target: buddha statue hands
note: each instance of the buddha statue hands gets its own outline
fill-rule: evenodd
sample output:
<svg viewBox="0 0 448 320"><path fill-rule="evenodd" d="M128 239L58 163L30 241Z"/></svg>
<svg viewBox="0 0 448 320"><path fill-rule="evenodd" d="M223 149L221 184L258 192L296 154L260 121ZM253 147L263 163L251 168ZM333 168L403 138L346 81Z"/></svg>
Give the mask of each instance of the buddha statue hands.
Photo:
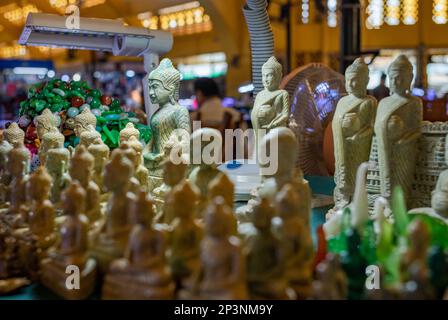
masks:
<svg viewBox="0 0 448 320"><path fill-rule="evenodd" d="M144 164L149 169L152 185L151 190L162 184L162 161L170 156L173 150L182 157L189 143L190 121L188 110L178 104L178 95L180 79L180 73L173 66L169 59L163 59L158 67L149 74L149 97L152 103L157 104L159 107L151 117L150 124L153 136L148 146L148 152L144 153Z"/></svg>
<svg viewBox="0 0 448 320"><path fill-rule="evenodd" d="M196 277L196 284L193 289L202 299L224 299L228 300L239 299L247 299L246 275L245 258L243 254L238 239L230 235L232 217L232 211L225 203L222 198L218 197L206 208L204 220L205 222L205 236L201 243L201 256L200 254L201 266L199 272Z"/></svg>
<svg viewBox="0 0 448 320"><path fill-rule="evenodd" d="M51 251L48 257L41 262L41 271L42 269L41 281L44 285L60 296L67 299L84 299L91 295L95 287L96 267L96 260L87 258L89 220L84 214L85 207L86 193L78 181L73 181L62 194L63 213L66 217L60 226L60 240L52 253ZM67 275L66 271L68 266L75 266L79 268L80 284L79 290L69 290L66 285Z"/></svg>
<svg viewBox="0 0 448 320"><path fill-rule="evenodd" d="M152 223L154 217L153 206L153 201L147 196L146 192L141 191L132 206L131 210L136 222L130 234L127 248L125 252L124 258L114 260L111 264L103 285L102 294L102 299L173 299L175 286L172 280L170 271L167 265L165 257L165 240L162 232L155 229Z"/></svg>

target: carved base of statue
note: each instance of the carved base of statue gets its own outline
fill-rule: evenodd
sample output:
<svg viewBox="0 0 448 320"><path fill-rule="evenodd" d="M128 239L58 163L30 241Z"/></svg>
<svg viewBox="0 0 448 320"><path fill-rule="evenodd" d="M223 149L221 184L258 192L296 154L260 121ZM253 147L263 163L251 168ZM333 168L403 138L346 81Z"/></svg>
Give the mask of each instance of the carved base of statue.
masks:
<svg viewBox="0 0 448 320"><path fill-rule="evenodd" d="M41 283L62 298L70 300L79 300L88 298L94 291L96 284L96 261L93 259L87 259L84 265L79 267L79 288L73 287L74 289L67 288L67 283L71 283L74 286L76 285L75 279L73 282L66 282L71 274L75 275L72 270L67 268L69 263L55 259L50 257L42 261L41 268Z"/></svg>
<svg viewBox="0 0 448 320"><path fill-rule="evenodd" d="M153 271L151 267L145 268L138 268L130 265L126 259L117 259L111 265L109 271L106 275L102 290L102 298L108 300L120 300L124 299L129 300L133 300L174 299L175 286L169 271L167 268L156 267Z"/></svg>

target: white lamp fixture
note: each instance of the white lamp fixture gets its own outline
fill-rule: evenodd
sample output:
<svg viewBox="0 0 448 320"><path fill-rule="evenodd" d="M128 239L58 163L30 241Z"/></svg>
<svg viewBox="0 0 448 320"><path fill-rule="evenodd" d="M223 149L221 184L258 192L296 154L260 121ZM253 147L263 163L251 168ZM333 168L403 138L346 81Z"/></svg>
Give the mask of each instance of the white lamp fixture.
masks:
<svg viewBox="0 0 448 320"><path fill-rule="evenodd" d="M59 47L73 49L95 50L111 52L116 56L143 56L145 70L148 74L158 65L159 55L165 54L171 50L173 43L173 37L170 32L146 29L148 28L126 26L122 21L109 19L87 18L79 17L79 28L68 28L66 24L68 17L54 14L36 13L30 13L27 18L26 22L19 40L19 44L33 46L42 46ZM143 80L144 93L145 99L145 107L148 118L155 111L149 100L147 81L147 75Z"/></svg>

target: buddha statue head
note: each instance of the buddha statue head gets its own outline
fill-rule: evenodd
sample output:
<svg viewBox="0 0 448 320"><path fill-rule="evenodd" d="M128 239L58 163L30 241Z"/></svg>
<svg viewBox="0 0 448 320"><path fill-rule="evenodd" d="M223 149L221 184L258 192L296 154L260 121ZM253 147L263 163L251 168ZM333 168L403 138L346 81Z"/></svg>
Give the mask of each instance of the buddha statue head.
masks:
<svg viewBox="0 0 448 320"><path fill-rule="evenodd" d="M80 140L79 145L84 145L87 149L90 145L94 144L97 144L102 143L101 134L95 130L95 129L92 125L88 125L84 131L80 133Z"/></svg>
<svg viewBox="0 0 448 320"><path fill-rule="evenodd" d="M18 176L22 175L27 174L29 170L29 166L31 155L28 149L24 145L23 141L18 141L15 145L13 149L8 153L8 161L7 166L9 171L12 176Z"/></svg>
<svg viewBox="0 0 448 320"><path fill-rule="evenodd" d="M151 226L155 215L153 210L154 202L151 198L146 192L142 190L138 194L136 198L132 203L131 208L131 216L135 219L135 223L146 226Z"/></svg>
<svg viewBox="0 0 448 320"><path fill-rule="evenodd" d="M7 162L7 155L12 148L11 144L3 138L3 132L0 132L0 170L3 169Z"/></svg>
<svg viewBox="0 0 448 320"><path fill-rule="evenodd" d="M179 97L180 74L178 70L174 68L174 67L170 59L165 58L160 62L159 66L150 73L148 78L149 84L149 95L152 103L157 104L161 107L169 103L173 104L177 102Z"/></svg>
<svg viewBox="0 0 448 320"><path fill-rule="evenodd" d="M369 71L368 67L363 58L357 58L346 70L345 75L346 89L348 94L352 94L358 97L363 97L366 95L368 82L369 82Z"/></svg>
<svg viewBox="0 0 448 320"><path fill-rule="evenodd" d="M232 212L229 206L228 207L222 197L215 197L205 209L204 221L205 223L204 225L206 234L212 237L217 238L221 238L227 236L229 232L232 222Z"/></svg>
<svg viewBox="0 0 448 320"><path fill-rule="evenodd" d="M21 129L19 127L17 123L16 122L12 122L7 129L4 130L4 135L6 139L13 147L20 143L21 141L23 144L25 137L25 132Z"/></svg>
<svg viewBox="0 0 448 320"><path fill-rule="evenodd" d="M71 182L69 186L63 192L61 197L64 214L68 215L75 216L84 212L86 203L86 192L77 180Z"/></svg>
<svg viewBox="0 0 448 320"><path fill-rule="evenodd" d="M53 130L51 129L56 127L56 120L50 109L47 108L43 110L44 111L40 115L35 117L35 119L37 134L39 139L42 139L45 133L52 131Z"/></svg>
<svg viewBox="0 0 448 320"><path fill-rule="evenodd" d="M232 181L228 177L225 173L219 173L209 184L208 191L209 189L209 199L213 199L218 196L221 196L229 207L233 207L234 203L234 185Z"/></svg>
<svg viewBox="0 0 448 320"><path fill-rule="evenodd" d="M118 149L117 149L112 152L111 159L108 164L106 164L104 172L104 185L108 190L113 192L122 190L129 186L130 180L134 172L134 166L126 156Z"/></svg>
<svg viewBox="0 0 448 320"><path fill-rule="evenodd" d="M199 191L190 183L185 180L183 182L174 187L172 193L172 197L168 197L168 207L173 210L173 217L178 217L181 219L187 219L194 216L195 212L196 204L197 199L198 201L198 195Z"/></svg>
<svg viewBox="0 0 448 320"><path fill-rule="evenodd" d="M279 88L282 77L282 66L273 55L262 65L262 80L264 88L269 91L273 91Z"/></svg>
<svg viewBox="0 0 448 320"><path fill-rule="evenodd" d="M70 162L69 173L73 180L78 180L81 185L85 186L89 181L90 176L93 169L94 161L94 157L89 153L84 145L80 145L76 150Z"/></svg>
<svg viewBox="0 0 448 320"><path fill-rule="evenodd" d="M30 199L38 201L42 201L43 200L48 199L50 192L51 187L52 179L44 166L40 166L30 177L27 183L27 195Z"/></svg>
<svg viewBox="0 0 448 320"><path fill-rule="evenodd" d="M182 181L185 177L187 169L187 165L181 161L178 165L174 163L168 158L164 160L163 165L163 180L165 184L171 187L173 187Z"/></svg>
<svg viewBox="0 0 448 320"><path fill-rule="evenodd" d="M295 135L291 129L284 127L279 127L272 129L263 137L258 149L258 157L260 160L260 171L261 175L278 177L283 176L292 176L295 170L296 162L298 151L298 143Z"/></svg>
<svg viewBox="0 0 448 320"><path fill-rule="evenodd" d="M407 95L410 90L411 85L413 78L413 67L408 58L404 55L400 55L389 65L387 72L389 79L389 83L391 94L395 93L401 96Z"/></svg>
<svg viewBox="0 0 448 320"><path fill-rule="evenodd" d="M251 220L253 224L256 229L264 231L269 230L271 225L271 221L273 217L274 209L269 199L267 198L261 198L259 202L255 205L251 214Z"/></svg>
<svg viewBox="0 0 448 320"><path fill-rule="evenodd" d="M126 127L120 131L120 143L124 141L130 141L128 140L132 137L135 137L139 142L140 136L140 132L137 130L132 122L128 122L126 125Z"/></svg>
<svg viewBox="0 0 448 320"><path fill-rule="evenodd" d="M97 121L95 115L91 112L89 108L84 108L82 112L77 115L74 119L74 129L75 135L80 138L82 133L87 130L91 130L96 128ZM88 126L90 125L91 127Z"/></svg>

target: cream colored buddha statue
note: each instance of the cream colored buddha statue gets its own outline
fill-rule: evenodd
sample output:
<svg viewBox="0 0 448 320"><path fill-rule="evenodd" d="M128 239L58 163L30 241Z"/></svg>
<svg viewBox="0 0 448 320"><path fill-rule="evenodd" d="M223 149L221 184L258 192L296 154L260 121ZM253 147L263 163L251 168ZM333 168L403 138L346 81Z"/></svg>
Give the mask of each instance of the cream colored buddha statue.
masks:
<svg viewBox="0 0 448 320"><path fill-rule="evenodd" d="M8 154L7 169L11 175L11 182L9 186L9 212L12 219L11 221L13 225L21 225L27 223L26 208L26 184L28 180L29 166L31 155L28 149L24 146L23 141L17 140L14 147Z"/></svg>
<svg viewBox="0 0 448 320"><path fill-rule="evenodd" d="M139 142L140 136L140 132L135 127L133 123L132 122L128 122L125 127L125 128L120 131L120 143L124 141L129 141L131 137L135 137Z"/></svg>
<svg viewBox="0 0 448 320"><path fill-rule="evenodd" d="M289 281L289 284L296 294L299 299L307 299L311 294L314 257L314 251L309 222L309 212L305 213L301 208L301 199L292 184L286 184L275 197L276 208L280 219L276 219L275 229L284 246L284 253L286 276Z"/></svg>
<svg viewBox="0 0 448 320"><path fill-rule="evenodd" d="M39 149L38 155L39 157L39 161L41 165L45 166L47 156L48 152L50 149L59 148L64 148L64 143L65 139L64 135L60 133L58 129L55 127L51 127L51 129L46 132L41 138L41 143Z"/></svg>
<svg viewBox="0 0 448 320"><path fill-rule="evenodd" d="M218 197L206 208L204 217L205 225L205 237L202 241L201 246L201 256L200 254L201 266L197 278L197 284L193 292L197 291L199 298L204 299L232 300L248 298L248 292L246 282L246 272L245 259L238 239L230 235L231 216L232 212L221 197Z"/></svg>
<svg viewBox="0 0 448 320"><path fill-rule="evenodd" d="M59 204L61 197L61 193L70 182L70 177L68 173L68 169L70 158L70 154L69 150L63 147L59 147L57 148L53 148L47 151L46 156L45 166L48 172L52 178L52 183L50 199L55 204Z"/></svg>
<svg viewBox="0 0 448 320"><path fill-rule="evenodd" d="M13 121L8 128L4 130L4 136L8 143L12 145L13 147L19 143L24 143L25 136L25 132L21 129L19 127L17 123Z"/></svg>
<svg viewBox="0 0 448 320"><path fill-rule="evenodd" d="M198 212L199 216L202 216L202 212L207 204L209 183L219 174L222 172L217 168L221 161L221 147L211 150L207 152L210 146L208 146L211 142L222 141L221 133L218 130L210 128L203 128L196 130L192 133L191 138L192 163L196 165L189 175L189 181L195 185L199 189L200 193ZM219 147L222 144L218 144Z"/></svg>
<svg viewBox="0 0 448 320"><path fill-rule="evenodd" d="M157 212L156 221L161 223L170 224L174 218L174 216L168 213L169 209L170 208L166 208L166 204L171 196L173 188L183 180L184 180L186 175L187 165L184 163L175 164L168 159L166 159L163 164L163 184L153 190L156 212Z"/></svg>
<svg viewBox="0 0 448 320"><path fill-rule="evenodd" d="M281 65L274 56L271 56L262 67L262 78L264 89L257 94L251 114L252 125L255 132L255 144L257 148L265 133L274 128L287 126L290 110L289 96L287 91L278 88L282 79L282 67ZM260 129L266 130L264 133Z"/></svg>
<svg viewBox="0 0 448 320"><path fill-rule="evenodd" d="M369 160L369 158L377 105L376 99L367 94L367 85L369 81L369 69L362 58L357 58L354 63L347 68L345 73L347 96L340 99L337 105L332 124L334 145L335 163L336 172L335 177L336 186L334 195L335 203L333 210L341 209L348 205L352 199L354 193L356 173L360 164Z"/></svg>
<svg viewBox="0 0 448 320"><path fill-rule="evenodd" d="M95 129L92 125L88 125L84 131L80 134L80 139L79 144L75 147L77 148L82 145L86 148L94 144L103 144L103 142L101 138L101 134L95 130Z"/></svg>
<svg viewBox="0 0 448 320"><path fill-rule="evenodd" d="M193 277L195 273L199 268L200 262L200 242L203 236L203 226L195 220L196 206L196 202L198 198L198 194L195 189L189 182L185 180L172 189L172 195L166 204L173 208L174 219L172 223L172 228L170 234L170 243L169 258L171 269L179 290L192 290L193 281Z"/></svg>
<svg viewBox="0 0 448 320"><path fill-rule="evenodd" d="M86 108L74 118L74 131L76 136L80 138L82 133L85 131L91 130L95 130L97 122L95 115L91 112L89 108Z"/></svg>
<svg viewBox="0 0 448 320"><path fill-rule="evenodd" d="M98 144L93 144L88 147L89 152L94 158L93 181L97 184L103 194L105 191L103 180L103 174L104 168L109 158L110 150L108 146L103 143Z"/></svg>
<svg viewBox="0 0 448 320"><path fill-rule="evenodd" d="M271 221L274 215L274 208L271 204L270 200L266 198L262 198L260 202L255 206L251 215L252 222L256 230L255 234L247 238L245 242L245 247L247 258L247 279L251 299L286 299L295 297L292 290L288 290L288 279L285 275L282 243L278 237L272 232ZM291 292L289 297L287 292Z"/></svg>
<svg viewBox="0 0 448 320"><path fill-rule="evenodd" d="M417 144L421 129L422 123L422 103L420 99L411 95L410 90L411 83L413 79L413 67L406 56L401 55L392 62L388 69L388 74L391 92L391 96L383 99L379 102L375 123L375 134L378 144L378 153L381 195L389 200L394 186L402 186L406 199L409 200L413 180L417 154Z"/></svg>
<svg viewBox="0 0 448 320"><path fill-rule="evenodd" d="M87 299L93 292L95 287L96 269L96 264L95 260L87 257L89 220L84 214L86 193L78 181L73 181L62 194L63 213L65 218L59 228L59 234L60 240L54 249L41 263L41 283L58 295L66 299ZM80 285L78 289L74 290L67 287L67 282L68 276L67 271L69 266L76 266L79 270L79 281Z"/></svg>
<svg viewBox="0 0 448 320"><path fill-rule="evenodd" d="M43 166L40 166L30 177L26 184L26 192L28 200L27 215L27 221L29 228L25 233L21 234L19 242L20 246L20 257L23 268L30 278L34 280L39 277L40 270L39 266L41 260L46 256L47 250L56 242L55 225L55 209L49 198L51 186L51 177Z"/></svg>
<svg viewBox="0 0 448 320"><path fill-rule="evenodd" d="M43 111L40 115L35 117L36 128L37 134L39 139L42 140L44 135L49 132L53 132L55 128L58 132L59 131L56 126L56 120L50 109L47 108L43 110Z"/></svg>
<svg viewBox="0 0 448 320"><path fill-rule="evenodd" d="M93 225L98 223L103 224L100 203L101 194L99 188L92 179L93 168L94 164L94 157L89 153L84 145L80 145L76 150L70 162L69 171L70 176L73 181L77 180L86 192L86 204L84 212L90 222L92 228L99 227Z"/></svg>
<svg viewBox="0 0 448 320"><path fill-rule="evenodd" d="M128 141L129 145L136 153L134 165L135 171L135 177L138 181L141 189L147 192L149 191L149 172L147 168L143 164L143 158L142 154L143 150L143 146L136 136L131 136Z"/></svg>
<svg viewBox="0 0 448 320"><path fill-rule="evenodd" d="M151 185L150 191L157 187L162 183L162 165L165 159L168 158L172 150L183 159L187 160L189 156L187 149L189 143L190 121L188 110L178 104L180 77L180 73L173 67L172 62L168 59L163 59L158 67L149 74L149 95L152 103L157 104L159 107L151 117L150 122L152 133L152 138L148 145L148 152L144 153L144 163L150 172Z"/></svg>
<svg viewBox="0 0 448 320"><path fill-rule="evenodd" d="M0 209L4 205L6 205L7 197L7 186L9 185L11 178L9 171L7 169L7 164L8 154L13 148L9 142L3 137L3 133L0 133Z"/></svg>
<svg viewBox="0 0 448 320"><path fill-rule="evenodd" d="M134 173L130 180L130 191L134 193L134 194L138 194L142 188L147 191L147 187L141 185L139 180L136 176L136 172L138 167L139 161L139 156L135 149L131 148L130 142L124 141L120 144L119 148L114 150L113 152L119 152L123 154L132 164L133 166L133 173ZM147 178L145 181L144 177L142 181L147 182Z"/></svg>
<svg viewBox="0 0 448 320"><path fill-rule="evenodd" d="M162 232L154 228L152 222L154 217L153 206L153 201L148 197L146 192L141 191L132 207L132 212L136 219L136 223L132 229L129 238L129 242L123 258L117 259L112 262L106 275L102 290L102 299L128 299L132 300L161 299L173 299L175 287L165 256L165 240Z"/></svg>
<svg viewBox="0 0 448 320"><path fill-rule="evenodd" d="M132 198L130 192L130 181L133 174L133 165L123 153L118 150L114 150L110 162L105 166L104 175L104 185L110 194L106 208L106 223L101 233L93 244L91 251L92 256L97 260L100 273L105 273L108 269L110 262L115 259L122 257L126 247L130 228L129 206Z"/></svg>

